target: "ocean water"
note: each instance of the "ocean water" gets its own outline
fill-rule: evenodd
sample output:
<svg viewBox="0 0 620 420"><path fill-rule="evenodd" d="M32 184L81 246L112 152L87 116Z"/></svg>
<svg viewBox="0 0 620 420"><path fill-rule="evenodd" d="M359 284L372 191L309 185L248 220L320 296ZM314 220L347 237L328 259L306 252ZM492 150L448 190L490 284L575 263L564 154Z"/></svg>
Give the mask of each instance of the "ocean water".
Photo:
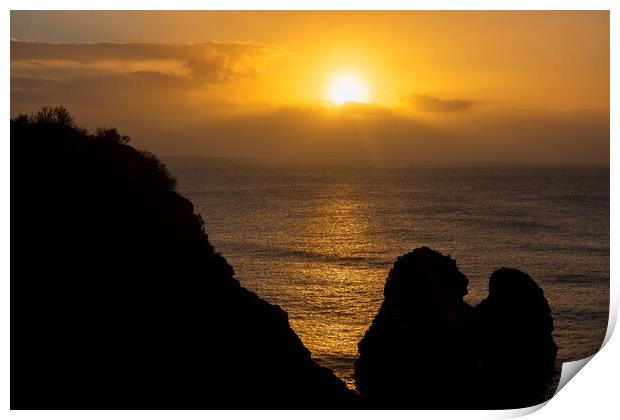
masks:
<svg viewBox="0 0 620 420"><path fill-rule="evenodd" d="M300 162L242 161L168 157L162 159L179 182L178 191L192 201L203 218L212 243L229 260L242 284L269 302L279 305L289 313L290 323L318 362L330 368L349 385L353 386L353 364L357 354L357 345L380 307L385 279L396 257L424 244L452 256L470 281L466 300L474 305L486 296L489 274L503 266L518 268L530 274L543 288L552 308L559 362L579 359L595 353L601 346L607 327L609 296L609 168L591 167L500 165L392 164L381 167L354 162Z"/></svg>

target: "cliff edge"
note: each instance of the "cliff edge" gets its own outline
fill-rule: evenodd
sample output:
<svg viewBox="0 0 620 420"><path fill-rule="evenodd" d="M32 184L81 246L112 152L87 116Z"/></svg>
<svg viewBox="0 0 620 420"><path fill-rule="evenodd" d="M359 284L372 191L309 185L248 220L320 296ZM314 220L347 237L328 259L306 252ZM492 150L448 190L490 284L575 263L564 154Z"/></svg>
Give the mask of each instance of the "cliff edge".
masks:
<svg viewBox="0 0 620 420"><path fill-rule="evenodd" d="M227 261L214 250L190 201L175 192L175 181L153 154L136 150L127 144L130 139L113 129L99 129L94 135L76 126L64 108L45 108L32 116L20 116L11 121L11 409L181 409L252 408L356 408L361 400L327 369L317 364L289 325L286 311L268 303L240 285Z"/></svg>

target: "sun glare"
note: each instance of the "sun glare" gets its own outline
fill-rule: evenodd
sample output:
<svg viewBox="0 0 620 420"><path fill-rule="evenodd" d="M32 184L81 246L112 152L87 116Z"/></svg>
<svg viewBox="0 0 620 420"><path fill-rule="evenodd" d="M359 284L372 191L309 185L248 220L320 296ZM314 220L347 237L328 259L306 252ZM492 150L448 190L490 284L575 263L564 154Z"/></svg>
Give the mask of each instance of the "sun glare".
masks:
<svg viewBox="0 0 620 420"><path fill-rule="evenodd" d="M347 72L335 74L329 81L327 88L327 99L336 104L341 105L347 102L368 102L368 93L366 85L356 74Z"/></svg>

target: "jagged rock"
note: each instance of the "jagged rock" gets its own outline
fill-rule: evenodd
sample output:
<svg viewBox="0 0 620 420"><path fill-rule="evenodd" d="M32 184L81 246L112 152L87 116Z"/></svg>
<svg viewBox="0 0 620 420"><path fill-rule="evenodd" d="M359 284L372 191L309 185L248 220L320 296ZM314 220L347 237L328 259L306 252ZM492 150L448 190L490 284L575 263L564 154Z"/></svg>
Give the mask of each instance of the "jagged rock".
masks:
<svg viewBox="0 0 620 420"><path fill-rule="evenodd" d="M215 252L191 203L174 191L174 181L156 157L126 145L128 139L106 129L93 136L74 126L68 114L51 112L36 118L16 118L11 124L11 409L172 409L257 408L359 408L359 398L328 370L316 364L288 323L287 314L239 285L228 262Z"/></svg>
<svg viewBox="0 0 620 420"><path fill-rule="evenodd" d="M423 246L397 259L385 285L384 301L372 324L359 344L359 357L354 368L358 391L379 407L394 408L514 408L530 406L544 401L548 395L548 387L552 377L557 348L552 338L553 322L550 309L541 289L528 275L518 270L503 268L492 274L489 284L489 296L473 309L462 300L467 291L468 280L458 269L454 260Z"/></svg>
<svg viewBox="0 0 620 420"><path fill-rule="evenodd" d="M481 402L487 408L515 408L531 406L542 402L547 398L549 383L553 374L557 348L552 336L553 328L553 321L550 308L542 290L530 276L516 269L502 268L493 273L489 281L489 295L475 309L472 343L474 343Z"/></svg>
<svg viewBox="0 0 620 420"><path fill-rule="evenodd" d="M453 408L462 406L464 398L460 398L467 381L466 362L465 328L471 314L471 307L462 300L467 293L468 279L459 271L454 260L425 246L398 258L389 274L384 291L384 301L372 324L359 344L359 357L355 366L355 375L358 391L379 407L402 408Z"/></svg>

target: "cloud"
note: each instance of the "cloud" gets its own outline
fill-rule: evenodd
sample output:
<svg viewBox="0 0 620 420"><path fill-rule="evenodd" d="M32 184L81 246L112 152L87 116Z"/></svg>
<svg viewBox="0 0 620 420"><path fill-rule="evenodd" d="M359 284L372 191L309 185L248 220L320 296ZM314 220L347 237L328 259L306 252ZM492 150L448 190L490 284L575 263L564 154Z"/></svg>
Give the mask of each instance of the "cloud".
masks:
<svg viewBox="0 0 620 420"><path fill-rule="evenodd" d="M229 43L207 42L188 44L134 43L114 43L108 42L86 43L51 43L11 40L11 65L34 66L52 66L58 63L72 63L78 66L98 67L110 62L117 63L116 70L120 73L126 73L125 65L131 68L132 64L143 62L177 63L186 71L188 76L195 80L214 83L253 76L258 68L265 60L286 54L286 50L275 46L250 43Z"/></svg>
<svg viewBox="0 0 620 420"><path fill-rule="evenodd" d="M373 116L383 116L392 114L392 110L386 107L373 103L347 102L339 107L341 114L348 115Z"/></svg>
<svg viewBox="0 0 620 420"><path fill-rule="evenodd" d="M108 107L121 112L141 112L146 109L159 109L163 114L181 109L186 112L200 102L200 97L218 101L216 90L224 88L226 82L252 78L257 74L265 61L286 53L282 48L262 44L205 42L190 44L126 43L51 43L11 40L11 103L18 110L29 110L35 105L64 104L68 106L88 106L92 109Z"/></svg>
<svg viewBox="0 0 620 420"><path fill-rule="evenodd" d="M609 161L609 115L608 111L559 113L535 111L506 111L490 113L486 111L472 111L447 128L443 120L418 118L395 113L357 119L322 106L289 106L252 112L244 112L218 117L208 112L184 122L152 120L157 125L157 129L128 117L121 127L137 142L145 141L144 146L162 155L178 155L238 158L321 159L335 159L369 161L388 164L392 161L483 162L581 163L604 164Z"/></svg>
<svg viewBox="0 0 620 420"><path fill-rule="evenodd" d="M458 99L445 100L435 97L427 95L416 95L414 94L407 98L409 103L413 105L417 110L425 112L448 112L459 111L471 108L473 102L468 100Z"/></svg>
<svg viewBox="0 0 620 420"><path fill-rule="evenodd" d="M508 161L542 163L572 163L605 164L609 162L609 112L605 110L555 113L541 111L472 112L448 127L440 120L419 119L394 113L366 118L349 118L343 114L333 114L328 110L316 109L298 109L287 107L255 114L236 115L225 119L212 119L197 123L192 141L190 132L183 138L187 140L188 155L203 155L237 157L321 158L378 161L409 160L413 161L476 162ZM176 142L165 150L166 154L177 154L182 145Z"/></svg>
<svg viewBox="0 0 620 420"><path fill-rule="evenodd" d="M160 74L143 74L90 78L70 82L29 79L12 80L11 105L12 114L35 111L42 104L66 104L79 123L87 127L113 126L132 137L134 145L162 155L175 155L243 158L322 159L366 160L380 163L398 160L414 161L477 162L516 161L538 163L552 163L609 164L609 110L554 112L539 110L501 110L473 109L470 113L456 112L445 118L422 118L410 113L400 114L397 110L367 115L354 114L319 104L279 107L264 106L250 110L245 106L237 108L214 103L199 107L181 97L172 97L161 90L145 88L150 84L176 84L184 81L174 78L159 80ZM45 89L46 95L42 100L40 89ZM134 86L137 94L127 94Z"/></svg>
<svg viewBox="0 0 620 420"><path fill-rule="evenodd" d="M267 102L251 106L230 96L226 80L251 77L260 62L278 54L268 47L250 44L230 44L208 43L181 45L147 44L48 44L11 41L11 113L32 112L43 105L66 104L80 123L88 127L114 126L132 136L136 145L162 154L203 156L361 159L366 160L506 161L604 163L609 161L609 109L593 112L553 113L541 111L495 110L472 106L472 101L460 99L445 100L426 95L411 95L405 99L409 105L425 112L442 114L442 118L426 118L397 108L389 109L376 104L348 103L341 107L316 104L275 108Z"/></svg>
<svg viewBox="0 0 620 420"><path fill-rule="evenodd" d="M11 77L11 102L15 104L26 103L107 106L113 106L118 110L145 107L147 101L156 101L167 103L174 99L173 93L191 92L195 84L191 79L171 74L141 71L127 74L114 75L102 75L55 80L42 78L16 77Z"/></svg>

